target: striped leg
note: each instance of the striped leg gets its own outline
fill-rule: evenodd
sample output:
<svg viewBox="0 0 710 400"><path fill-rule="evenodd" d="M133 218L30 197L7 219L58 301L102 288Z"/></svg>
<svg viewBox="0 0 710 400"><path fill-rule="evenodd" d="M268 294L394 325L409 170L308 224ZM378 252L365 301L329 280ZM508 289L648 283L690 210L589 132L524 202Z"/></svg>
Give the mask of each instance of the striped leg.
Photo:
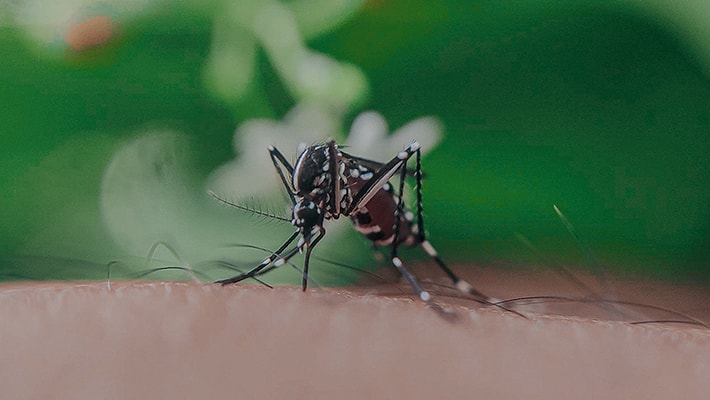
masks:
<svg viewBox="0 0 710 400"><path fill-rule="evenodd" d="M215 283L220 283L224 285L240 282L246 279L255 277L271 270L272 268L264 269L278 261L276 260L282 260L281 253L293 242L300 232L296 230L283 245L272 254L266 258L258 265L249 271L230 278L216 281Z"/></svg>
<svg viewBox="0 0 710 400"><path fill-rule="evenodd" d="M397 205L395 216L394 238L391 245L391 262L399 271L402 275L410 284L416 293L423 301L428 302L431 298L428 292L424 290L414 277L404 266L397 254L397 250L399 245L400 223L400 217L404 212L404 201L403 197L404 185L407 173L406 163L413 153L408 151L399 154L398 157L402 159L402 164L398 167L401 172ZM416 154L420 153L418 143L414 142L409 148L413 147ZM406 157L401 156L405 153Z"/></svg>
<svg viewBox="0 0 710 400"><path fill-rule="evenodd" d="M416 163L415 170L417 206L417 223L416 242L427 253L452 281L458 290L475 297L487 303L493 302L493 299L477 290L467 282L456 275L439 256L436 250L427 239L424 225L422 199L422 181L421 152L417 148L416 155ZM400 185L399 200L400 210L403 210L403 182L405 175L403 172ZM399 218L396 223L399 224Z"/></svg>

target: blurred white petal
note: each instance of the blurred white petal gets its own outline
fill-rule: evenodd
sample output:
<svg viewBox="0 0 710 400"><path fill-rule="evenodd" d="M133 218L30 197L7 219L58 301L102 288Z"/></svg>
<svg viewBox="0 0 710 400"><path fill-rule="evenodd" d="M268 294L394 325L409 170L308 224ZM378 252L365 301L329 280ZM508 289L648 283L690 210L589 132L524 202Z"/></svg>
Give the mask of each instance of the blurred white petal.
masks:
<svg viewBox="0 0 710 400"><path fill-rule="evenodd" d="M441 139L443 127L440 121L434 117L421 117L410 122L395 131L390 135L386 135L387 124L383 117L377 112L370 111L361 114L355 119L349 135L345 144L351 154L378 161L386 161L390 159L412 142L416 140L420 143L423 155L434 149Z"/></svg>
<svg viewBox="0 0 710 400"><path fill-rule="evenodd" d="M256 58L256 39L240 28L227 23L223 18L217 17L214 25L211 48L202 73L205 86L221 99L231 104L246 93L253 76Z"/></svg>
<svg viewBox="0 0 710 400"><path fill-rule="evenodd" d="M220 167L210 175L207 184L209 189L234 199L272 197L279 193L284 193L283 185L276 174L267 149L270 145L278 148L291 163L296 160L298 144L303 143L311 144L323 141L338 132L339 120L320 106L301 104L293 108L284 118L282 122L264 119L256 119L247 121L238 128L234 136L235 151L239 154L236 159Z"/></svg>
<svg viewBox="0 0 710 400"><path fill-rule="evenodd" d="M381 143L385 139L389 128L385 119L382 115L374 111L368 111L360 114L353 120L346 144L349 153L360 155L367 154Z"/></svg>
<svg viewBox="0 0 710 400"><path fill-rule="evenodd" d="M391 151L399 151L414 140L419 142L423 155L434 149L440 141L442 136L443 125L439 119L434 117L423 117L413 120L405 125L394 131L390 137Z"/></svg>
<svg viewBox="0 0 710 400"><path fill-rule="evenodd" d="M343 112L362 100L367 92L367 80L363 72L356 66L338 61L307 48L298 28L294 15L287 6L276 2L265 3L256 14L251 28L263 47L275 69L279 72L285 86L297 100L314 102L331 107L338 112Z"/></svg>

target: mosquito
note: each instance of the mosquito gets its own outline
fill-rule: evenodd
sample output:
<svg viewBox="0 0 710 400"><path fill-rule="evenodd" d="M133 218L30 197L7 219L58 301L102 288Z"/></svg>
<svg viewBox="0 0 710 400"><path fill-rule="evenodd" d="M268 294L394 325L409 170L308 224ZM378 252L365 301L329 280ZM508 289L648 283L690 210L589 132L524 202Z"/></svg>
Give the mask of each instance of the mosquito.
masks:
<svg viewBox="0 0 710 400"><path fill-rule="evenodd" d="M420 144L415 141L388 162L383 163L348 154L341 150L334 140L330 139L326 143L307 147L292 166L278 149L272 146L268 147L270 157L292 204L292 223L296 229L280 247L255 267L247 272L216 282L226 285L257 277L285 264L297 253L305 253L302 285L303 291L307 289L309 265L312 251L326 233L323 225L325 220L336 220L343 216L351 219L356 229L376 246L389 246L391 263L410 284L415 294L423 301L430 302L431 296L408 270L397 253L400 246L421 247L450 279L458 289L484 303L490 304L496 300L485 295L457 276L446 264L426 237L422 212L422 177ZM403 196L405 180L409 175L416 179L416 216L405 207ZM400 175L398 190L394 190L390 181L396 174ZM219 201L232 206L236 205L211 192L211 196ZM416 165L413 171L407 168L407 163L414 156ZM295 246L286 250L298 238Z"/></svg>

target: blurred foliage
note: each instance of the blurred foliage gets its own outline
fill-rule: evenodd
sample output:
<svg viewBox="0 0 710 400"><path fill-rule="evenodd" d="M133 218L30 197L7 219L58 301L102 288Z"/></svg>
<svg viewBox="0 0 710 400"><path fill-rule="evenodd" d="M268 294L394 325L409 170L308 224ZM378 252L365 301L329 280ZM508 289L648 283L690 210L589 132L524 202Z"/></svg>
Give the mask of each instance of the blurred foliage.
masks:
<svg viewBox="0 0 710 400"><path fill-rule="evenodd" d="M670 1L622 2L613 7L590 1L371 1L365 3L359 13L330 31L308 37L308 48L360 67L369 81L369 98L362 104L346 110L344 130L357 112L371 108L383 114L394 129L421 115L437 115L445 125L444 143L426 158L425 211L431 240L450 262L500 264L590 264L554 212L553 203L561 208L605 268L708 281L710 254L710 80L710 36L703 35L696 15L710 16L702 2L687 1L685 9L675 9ZM256 48L250 91L230 104L205 87L204 74L216 18L203 9L184 8L177 12L154 12L125 20L107 44L86 49L46 53L28 41L23 26L5 22L0 29L0 100L0 256L17 254L77 258L105 263L127 252L105 229L98 201L103 174L117 150L140 132L169 129L186 135L192 157L185 182L199 201L190 207L205 207L203 181L209 172L232 158L232 136L237 125L253 117L281 117L298 102L263 49ZM335 245L318 248L333 258L356 259L368 246L353 233ZM253 244L275 248L289 228L231 226L235 230L246 229ZM214 210L217 214L193 220L214 227L236 211ZM520 234L537 247L537 254L516 238ZM229 230L216 230L214 238L203 228L210 241L228 234ZM207 248L196 258L210 255Z"/></svg>

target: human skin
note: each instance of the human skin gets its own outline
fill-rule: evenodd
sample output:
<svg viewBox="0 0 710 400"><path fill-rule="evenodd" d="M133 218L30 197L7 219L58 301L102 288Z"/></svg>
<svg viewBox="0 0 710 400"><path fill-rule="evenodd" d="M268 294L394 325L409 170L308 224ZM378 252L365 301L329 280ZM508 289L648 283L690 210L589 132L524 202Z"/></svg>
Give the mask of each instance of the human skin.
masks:
<svg viewBox="0 0 710 400"><path fill-rule="evenodd" d="M0 382L3 398L105 399L154 398L524 398L528 399L583 398L707 398L710 388L710 329L688 324L655 323L635 325L627 321L611 321L568 312L563 316L552 315L553 310L519 308L526 318L497 308L442 295L435 298L450 313L443 317L422 302L402 293L403 285L347 288L321 288L303 293L299 288L209 284L166 282L52 282L7 283L0 285ZM479 271L480 281L498 296L502 287L531 286L542 284L526 275L517 280L497 271ZM686 303L696 301L697 294L686 288L673 297L671 288L656 287L658 297ZM709 312L690 303L697 316ZM525 288L545 293L549 287Z"/></svg>

